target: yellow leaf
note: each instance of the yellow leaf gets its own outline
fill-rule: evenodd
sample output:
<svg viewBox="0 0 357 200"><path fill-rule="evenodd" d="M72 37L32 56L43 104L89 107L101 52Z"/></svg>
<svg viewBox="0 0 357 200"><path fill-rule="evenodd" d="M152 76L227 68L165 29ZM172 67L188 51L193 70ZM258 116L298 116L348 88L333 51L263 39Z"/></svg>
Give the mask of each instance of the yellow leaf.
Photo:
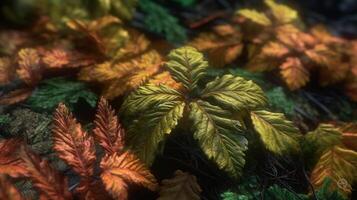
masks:
<svg viewBox="0 0 357 200"><path fill-rule="evenodd" d="M357 178L356 174L357 168L357 152L350 150L346 149L336 145L328 150L324 152L324 153L320 158L318 162L314 168L311 175L311 181L316 188L319 188L322 184L325 178L328 177L332 179L332 189L339 189L342 193L349 194L352 189L352 185Z"/></svg>
<svg viewBox="0 0 357 200"><path fill-rule="evenodd" d="M265 14L252 9L242 9L238 11L237 14L241 15L247 18L256 23L264 26L268 26L272 25L272 23L271 21Z"/></svg>
<svg viewBox="0 0 357 200"><path fill-rule="evenodd" d="M293 21L298 19L298 15L297 11L285 5L279 4L277 3L273 0L265 0L266 5L271 9L274 16L277 20L278 22L282 24L289 23L293 22Z"/></svg>
<svg viewBox="0 0 357 200"><path fill-rule="evenodd" d="M282 77L286 83L288 87L292 90L295 90L300 88L305 85L309 80L309 71L305 69L301 62L299 58L295 57L290 57L286 59L286 60L280 67L280 72Z"/></svg>

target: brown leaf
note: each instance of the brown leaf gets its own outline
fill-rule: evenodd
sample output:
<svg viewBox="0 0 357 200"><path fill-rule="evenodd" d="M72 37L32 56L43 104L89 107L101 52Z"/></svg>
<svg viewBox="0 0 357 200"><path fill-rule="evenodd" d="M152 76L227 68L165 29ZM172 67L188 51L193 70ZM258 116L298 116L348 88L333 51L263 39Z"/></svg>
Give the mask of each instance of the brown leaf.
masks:
<svg viewBox="0 0 357 200"><path fill-rule="evenodd" d="M200 200L200 194L202 190L198 184L195 176L191 175L188 173L183 172L179 170L178 169L175 173L175 177L171 179L166 179L162 181L162 185L160 188L160 196L157 200Z"/></svg>
<svg viewBox="0 0 357 200"><path fill-rule="evenodd" d="M103 147L107 154L112 154L116 152L121 152L124 147L124 142L125 132L123 128L119 122L114 110L112 108L104 98L101 98L98 107L96 117L94 123L96 127L93 132L95 137L99 144Z"/></svg>
<svg viewBox="0 0 357 200"><path fill-rule="evenodd" d="M149 80L149 83L156 85L158 85L162 84L174 89L179 90L183 89L183 88L182 84L177 82L172 78L171 74L167 71L160 73L156 75Z"/></svg>
<svg viewBox="0 0 357 200"><path fill-rule="evenodd" d="M35 49L29 48L24 48L26 49L21 49L18 54L19 63L19 67L17 70L17 74L21 80L22 79L27 85L31 86L35 86L41 79L42 77L41 70L42 72L41 65L40 61L41 62L39 53Z"/></svg>
<svg viewBox="0 0 357 200"><path fill-rule="evenodd" d="M0 96L0 105L9 105L21 102L27 99L32 93L33 89L31 88L22 88L10 92L10 93Z"/></svg>
<svg viewBox="0 0 357 200"><path fill-rule="evenodd" d="M306 84L309 80L309 73L304 67L301 62L299 58L294 57L290 57L286 59L286 61L280 66L281 72L280 70L281 75L289 88L292 90L295 90L300 88Z"/></svg>
<svg viewBox="0 0 357 200"><path fill-rule="evenodd" d="M0 174L6 174L12 177L22 177L27 175L27 171L22 160L19 158L18 153L18 148L22 145L22 141L19 139L9 139L5 140L0 141Z"/></svg>
<svg viewBox="0 0 357 200"><path fill-rule="evenodd" d="M54 126L53 130L54 138L54 144L53 148L57 151L59 157L62 159L73 168L73 170L79 174L83 177L88 178L92 176L94 172L95 156L95 149L94 142L93 138L83 131L80 124L76 120L64 104L60 104L56 110L54 116Z"/></svg>
<svg viewBox="0 0 357 200"><path fill-rule="evenodd" d="M47 160L40 159L40 157L29 150L22 147L20 155L22 159L25 163L26 168L28 172L28 176L32 181L34 185L40 192L44 196L48 199L55 200L68 200L72 199L72 195L68 190L68 185L67 181L60 173L50 166Z"/></svg>
<svg viewBox="0 0 357 200"><path fill-rule="evenodd" d="M2 57L4 58L0 58L0 85L4 85L9 83L13 80L14 76L14 70L15 68L13 67L10 59L6 57Z"/></svg>
<svg viewBox="0 0 357 200"><path fill-rule="evenodd" d="M20 193L14 185L8 179L5 175L0 175L0 199L5 200L22 200L24 199Z"/></svg>
<svg viewBox="0 0 357 200"><path fill-rule="evenodd" d="M66 51L59 49L54 49L50 51L48 51L46 52L43 58L43 62L50 68L60 68L69 63L69 56Z"/></svg>
<svg viewBox="0 0 357 200"><path fill-rule="evenodd" d="M120 154L116 153L112 155L108 155L103 158L100 165L103 171L101 175L101 178L105 186L106 190L110 192L115 199L126 200L128 195L127 192L128 184L138 184L143 186L151 190L156 190L157 184L155 178L145 166L140 161L135 155L129 152L124 152L126 153Z"/></svg>

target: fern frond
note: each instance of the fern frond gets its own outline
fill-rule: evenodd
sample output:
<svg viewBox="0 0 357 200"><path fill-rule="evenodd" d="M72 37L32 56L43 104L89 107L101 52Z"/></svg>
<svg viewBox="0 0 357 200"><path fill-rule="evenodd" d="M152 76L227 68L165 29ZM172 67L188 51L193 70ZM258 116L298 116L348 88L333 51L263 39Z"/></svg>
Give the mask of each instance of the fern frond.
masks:
<svg viewBox="0 0 357 200"><path fill-rule="evenodd" d="M99 144L103 147L107 154L112 154L116 152L120 152L123 150L124 146L125 133L123 128L119 122L117 117L114 111L105 99L101 98L100 102L99 102L95 121L94 122L96 128L93 130L95 138Z"/></svg>

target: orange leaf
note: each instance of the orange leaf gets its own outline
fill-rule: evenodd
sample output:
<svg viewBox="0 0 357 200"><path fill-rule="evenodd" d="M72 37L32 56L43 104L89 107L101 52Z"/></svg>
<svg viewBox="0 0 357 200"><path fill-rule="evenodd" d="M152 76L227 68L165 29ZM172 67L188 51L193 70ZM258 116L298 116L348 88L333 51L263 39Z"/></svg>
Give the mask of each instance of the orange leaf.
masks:
<svg viewBox="0 0 357 200"><path fill-rule="evenodd" d="M20 79L22 79L27 85L32 86L36 85L41 79L42 77L41 70L42 72L41 65L40 61L41 62L39 54L36 49L28 48L24 48L26 49L21 49L18 54L19 64L19 68L17 69L17 73Z"/></svg>
<svg viewBox="0 0 357 200"><path fill-rule="evenodd" d="M27 99L32 93L32 88L22 88L20 89L19 89L12 91L9 93L2 96L0 96L0 104L7 105L18 103L23 101Z"/></svg>
<svg viewBox="0 0 357 200"><path fill-rule="evenodd" d="M5 200L22 200L24 199L21 195L19 191L17 189L8 179L5 175L0 175L0 199Z"/></svg>
<svg viewBox="0 0 357 200"><path fill-rule="evenodd" d="M14 77L14 67L13 67L10 59L6 57L2 57L4 58L0 58L0 85L4 85L10 83Z"/></svg>
<svg viewBox="0 0 357 200"><path fill-rule="evenodd" d="M58 68L63 67L63 66L68 64L69 62L69 56L66 51L59 49L53 49L53 50L45 52L45 54L43 58L43 62L50 68Z"/></svg>
<svg viewBox="0 0 357 200"><path fill-rule="evenodd" d="M119 122L117 117L114 111L105 99L102 97L99 103L95 121L94 122L95 126L94 133L95 138L108 154L112 154L116 152L121 152L124 147L124 141L125 133L123 128Z"/></svg>
<svg viewBox="0 0 357 200"><path fill-rule="evenodd" d="M28 176L32 181L34 185L40 192L44 196L48 199L55 200L68 200L72 199L72 195L68 190L68 186L67 181L60 173L50 166L47 160L43 160L37 155L27 149L22 148L20 154L22 159L25 163L26 168L29 174Z"/></svg>
<svg viewBox="0 0 357 200"><path fill-rule="evenodd" d="M299 58L294 57L290 57L286 59L286 60L280 67L281 71L280 72L283 78L287 85L291 90L295 90L300 88L306 84L309 80L309 73L304 67L301 62Z"/></svg>
<svg viewBox="0 0 357 200"><path fill-rule="evenodd" d="M56 110L54 116L54 126L53 130L54 136L54 148L57 152L60 158L67 162L73 169L76 172L82 176L87 178L92 176L94 172L95 156L95 149L94 142L93 138L81 129L81 126L76 120L64 104L60 104Z"/></svg>
<svg viewBox="0 0 357 200"><path fill-rule="evenodd" d="M165 72L160 73L156 75L151 79L150 78L149 83L156 85L158 85L162 84L174 89L179 90L183 88L181 83L179 83L174 80L169 72L165 71Z"/></svg>
<svg viewBox="0 0 357 200"><path fill-rule="evenodd" d="M262 53L267 56L275 57L279 58L289 53L289 49L283 45L279 43L275 42L270 42L262 48Z"/></svg>
<svg viewBox="0 0 357 200"><path fill-rule="evenodd" d="M234 61L241 54L243 47L240 34L235 28L229 25L220 25L213 28L216 33L202 33L198 35L198 37L193 40L190 44L191 45L199 50L207 53L210 62L213 66L217 67L221 67Z"/></svg>
<svg viewBox="0 0 357 200"><path fill-rule="evenodd" d="M120 154L116 153L112 155L108 155L103 158L100 165L103 171L101 175L101 178L105 186L106 190L110 192L114 198L122 200L126 200L128 195L127 190L128 184L138 184L143 186L151 190L156 190L157 184L155 178L145 166L140 161L135 155L129 152L124 152L126 153Z"/></svg>
<svg viewBox="0 0 357 200"><path fill-rule="evenodd" d="M7 139L9 140L4 140L0 142L0 174L6 174L12 177L20 177L25 176L27 175L27 171L21 159L19 158L17 150L22 144L21 140L17 139Z"/></svg>

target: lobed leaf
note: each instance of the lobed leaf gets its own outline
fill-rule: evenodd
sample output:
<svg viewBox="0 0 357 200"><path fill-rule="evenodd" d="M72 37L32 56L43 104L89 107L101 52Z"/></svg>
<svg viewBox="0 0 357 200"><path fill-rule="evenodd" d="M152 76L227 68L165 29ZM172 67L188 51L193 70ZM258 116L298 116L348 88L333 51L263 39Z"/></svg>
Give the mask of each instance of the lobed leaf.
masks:
<svg viewBox="0 0 357 200"><path fill-rule="evenodd" d="M91 177L94 172L94 166L96 157L95 154L95 149L94 142L93 138L81 129L81 126L76 120L64 104L60 104L56 110L54 116L54 125L53 129L54 139L54 150L57 151L59 157L72 167L75 172L79 174L83 177Z"/></svg>
<svg viewBox="0 0 357 200"><path fill-rule="evenodd" d="M40 192L43 197L47 199L60 200L71 200L72 196L68 189L68 185L67 181L60 173L50 166L47 160L43 160L37 155L27 149L21 148L21 157L25 164L26 168L28 172L28 177L32 180L33 184Z"/></svg>
<svg viewBox="0 0 357 200"><path fill-rule="evenodd" d="M203 54L199 52L194 48L189 46L185 46L171 51L168 56L169 61L166 64L166 66L172 75L174 80L182 83L187 90L194 90L197 86L197 82L205 75L205 71L208 66L208 62L204 60Z"/></svg>
<svg viewBox="0 0 357 200"><path fill-rule="evenodd" d="M270 19L263 13L252 9L241 9L236 13L243 16L260 25L267 26L273 25Z"/></svg>
<svg viewBox="0 0 357 200"><path fill-rule="evenodd" d="M223 107L231 109L235 111L240 111L244 109L254 109L263 106L268 102L261 88L257 85L251 81L247 81L241 77L229 75L225 75L212 81L207 84L205 89L203 89L201 93L201 97L205 99L210 98L215 99L217 103Z"/></svg>
<svg viewBox="0 0 357 200"><path fill-rule="evenodd" d="M0 199L7 200L22 200L24 199L21 194L18 190L8 179L5 175L0 175Z"/></svg>
<svg viewBox="0 0 357 200"><path fill-rule="evenodd" d="M357 153L354 151L346 149L337 145L333 146L335 147L330 148L323 153L315 167L312 172L311 177L311 181L316 188L321 187L325 178L328 177L333 181L331 187L335 189L339 189L342 193L346 194L350 193L352 189L351 185L355 182L357 177L355 173L357 170Z"/></svg>
<svg viewBox="0 0 357 200"><path fill-rule="evenodd" d="M316 152L319 154L323 153L326 150L334 146L335 145L341 144L342 137L342 133L336 128L333 125L329 124L325 124L321 123L314 131L309 132L305 135L305 139L309 146L313 146Z"/></svg>
<svg viewBox="0 0 357 200"><path fill-rule="evenodd" d="M128 195L127 192L128 184L138 184L143 186L151 190L156 190L157 184L154 176L150 172L140 161L135 155L129 152L126 152L122 154L115 153L111 155L108 155L102 159L100 166L103 171L101 175L101 179L107 191L111 193L113 197L117 199L126 200Z"/></svg>
<svg viewBox="0 0 357 200"><path fill-rule="evenodd" d="M128 136L128 140L131 147L137 154L140 159L146 164L151 165L157 153L159 148L159 144L163 142L166 135L171 133L172 129L173 129L177 126L178 122L183 116L184 109L185 107L185 103L181 101L167 101L159 104L155 104L155 107L152 108L143 113L143 115L129 127Z"/></svg>
<svg viewBox="0 0 357 200"><path fill-rule="evenodd" d="M112 108L104 98L101 98L98 107L95 121L94 122L95 126L94 133L94 137L101 146L103 147L107 154L112 154L116 152L120 152L123 150L125 143L125 132L123 128L119 122L117 116Z"/></svg>
<svg viewBox="0 0 357 200"><path fill-rule="evenodd" d="M289 23L293 22L293 21L298 19L298 15L297 11L285 5L276 3L275 0L264 0L265 4L271 9L272 13L277 20L279 22L282 24Z"/></svg>
<svg viewBox="0 0 357 200"><path fill-rule="evenodd" d="M244 153L247 149L247 140L240 132L241 125L239 121L231 119L232 117L231 113L217 106L212 105L204 101L198 100L190 103L190 110L189 117L193 124L194 130L194 137L198 142L204 153L217 164L219 168L227 172L234 177L239 177L245 164Z"/></svg>
<svg viewBox="0 0 357 200"><path fill-rule="evenodd" d="M280 66L280 73L283 79L289 88L289 89L294 90L301 88L301 87L306 85L310 78L309 77L310 75L308 70L304 67L299 58L295 57L288 57L284 63Z"/></svg>
<svg viewBox="0 0 357 200"><path fill-rule="evenodd" d="M283 114L279 113L274 113L262 110L260 111L255 111L251 112L251 118L255 129L258 133L263 143L267 149L279 155L283 155L285 153L290 153L288 152L296 153L300 151L300 146L299 142L300 134L298 129L294 126L292 122L287 120Z"/></svg>
<svg viewBox="0 0 357 200"><path fill-rule="evenodd" d="M152 84L148 84L143 86L142 86L133 92L127 97L122 105L121 110L122 113L126 115L131 115L146 111L156 104L158 104L171 101L178 101L184 98L182 96L179 92L164 85L161 85L157 86Z"/></svg>
<svg viewBox="0 0 357 200"><path fill-rule="evenodd" d="M0 153L1 151L0 158L0 174L8 175L15 178L20 177L26 176L27 175L27 171L25 166L18 154L18 148L22 145L22 141L18 139L6 139L8 140L4 140L0 141Z"/></svg>

